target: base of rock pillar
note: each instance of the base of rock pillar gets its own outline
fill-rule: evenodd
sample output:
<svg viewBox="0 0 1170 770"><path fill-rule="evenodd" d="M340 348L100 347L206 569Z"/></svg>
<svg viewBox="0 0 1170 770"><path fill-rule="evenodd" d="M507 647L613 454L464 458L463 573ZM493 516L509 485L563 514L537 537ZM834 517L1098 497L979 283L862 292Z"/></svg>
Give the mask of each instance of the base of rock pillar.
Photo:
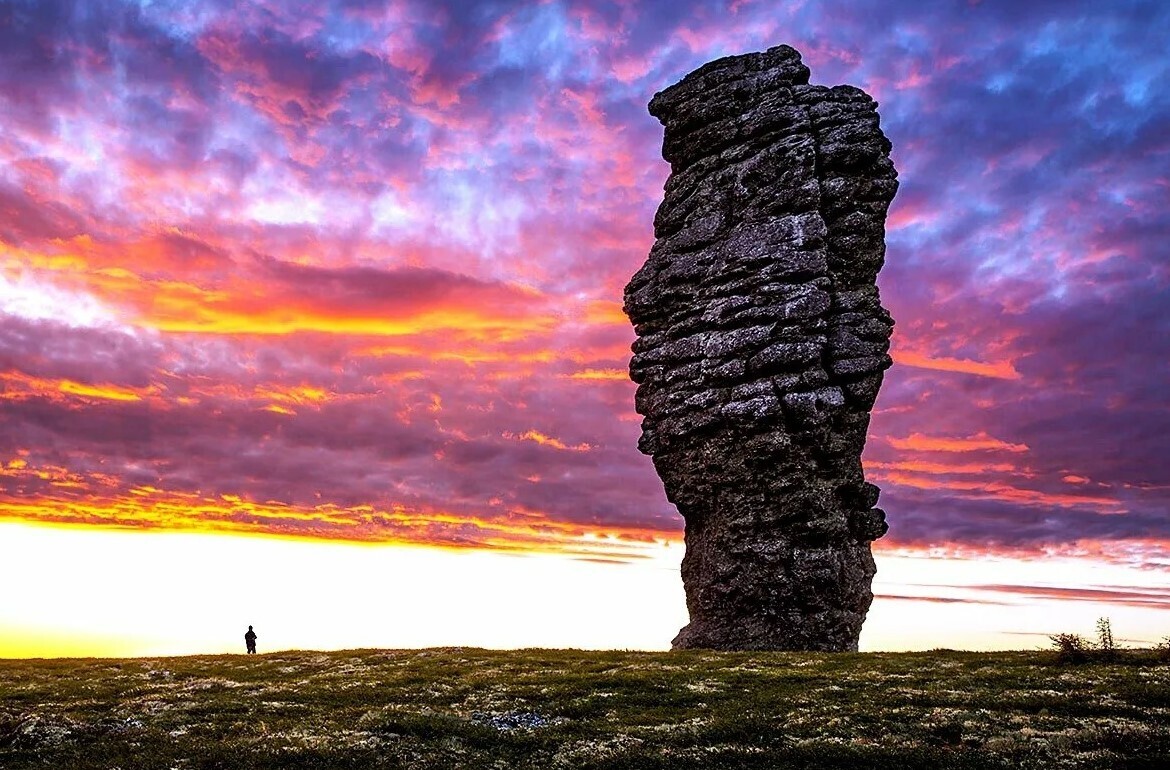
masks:
<svg viewBox="0 0 1170 770"><path fill-rule="evenodd" d="M787 547L776 541L768 543L768 558L746 553L742 561L695 564L712 550L689 537L688 563L684 563L684 572L700 572L708 579L686 582L691 622L680 631L671 644L674 649L857 651L860 632L872 600L871 584L876 568L868 543L854 543L836 547ZM734 567L721 575L719 568Z"/></svg>
<svg viewBox="0 0 1170 770"><path fill-rule="evenodd" d="M738 623L734 632L729 632L729 626L720 620L692 622L683 627L672 641L672 649L677 650L691 649L729 651L795 651L858 652L858 644L853 626L859 630L861 618L842 618L833 613L827 613L828 617L813 617L806 632L794 634L777 634L774 628L768 624L754 629L751 624ZM825 628L834 630L833 639L826 638L821 632Z"/></svg>

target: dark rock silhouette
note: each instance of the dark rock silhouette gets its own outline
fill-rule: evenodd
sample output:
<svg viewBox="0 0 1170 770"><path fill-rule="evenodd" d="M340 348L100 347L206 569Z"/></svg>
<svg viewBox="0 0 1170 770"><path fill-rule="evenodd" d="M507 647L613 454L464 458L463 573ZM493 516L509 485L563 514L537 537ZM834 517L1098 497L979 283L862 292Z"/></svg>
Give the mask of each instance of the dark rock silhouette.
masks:
<svg viewBox="0 0 1170 770"><path fill-rule="evenodd" d="M857 87L808 85L809 73L795 49L783 45L764 52L725 58L707 64L655 96L648 108L666 127L662 153L673 169L654 222L657 239L645 263L625 289L625 309L638 335L629 372L637 384L636 408L644 417L639 449L652 457L667 494L686 520L686 554L681 567L691 621L673 641L677 648L854 650L870 603L874 564L869 544L888 530L875 486L865 482L860 458L872 409L886 368L893 321L879 300L875 279L884 259L884 221L898 183L873 100Z"/></svg>

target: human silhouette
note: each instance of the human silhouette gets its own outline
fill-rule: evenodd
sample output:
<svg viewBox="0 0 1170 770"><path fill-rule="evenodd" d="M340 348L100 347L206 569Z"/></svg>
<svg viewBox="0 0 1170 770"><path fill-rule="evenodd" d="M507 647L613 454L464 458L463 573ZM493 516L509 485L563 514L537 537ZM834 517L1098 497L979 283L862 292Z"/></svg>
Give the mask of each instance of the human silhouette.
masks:
<svg viewBox="0 0 1170 770"><path fill-rule="evenodd" d="M257 635L254 631L252 626L250 625L247 632L244 637L248 654L256 654L256 643Z"/></svg>

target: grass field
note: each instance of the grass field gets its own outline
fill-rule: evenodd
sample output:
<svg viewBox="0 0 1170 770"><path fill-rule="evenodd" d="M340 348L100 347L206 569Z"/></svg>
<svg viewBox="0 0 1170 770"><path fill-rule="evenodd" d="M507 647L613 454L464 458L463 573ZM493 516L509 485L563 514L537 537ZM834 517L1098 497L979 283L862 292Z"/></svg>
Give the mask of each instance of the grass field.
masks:
<svg viewBox="0 0 1170 770"><path fill-rule="evenodd" d="M415 651L284 652L254 656L202 656L150 659L0 660L0 768L139 768L261 768L782 768L1170 768L1170 665L1151 652L1126 652L1109 664L1060 665L1052 652L845 654L648 653L527 650L436 649Z"/></svg>

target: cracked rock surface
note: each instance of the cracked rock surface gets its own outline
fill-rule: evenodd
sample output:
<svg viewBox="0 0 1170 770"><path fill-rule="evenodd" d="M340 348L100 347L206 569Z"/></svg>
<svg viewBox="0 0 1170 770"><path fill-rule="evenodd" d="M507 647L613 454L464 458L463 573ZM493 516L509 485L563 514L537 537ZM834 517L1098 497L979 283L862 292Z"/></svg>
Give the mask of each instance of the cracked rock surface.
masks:
<svg viewBox="0 0 1170 770"><path fill-rule="evenodd" d="M893 321L881 304L875 280L884 260L884 222L898 184L874 101L857 87L808 85L809 71L794 48L782 45L763 52L725 58L707 64L653 97L648 108L665 125L663 155L673 168L654 222L656 243L625 291L625 310L636 330L630 374L637 384L636 409L644 418L639 449L652 457L668 496L686 520L686 552L681 569L691 621L674 639L674 648L856 650L876 571L869 544L887 531L884 513L876 507L879 489L864 480L861 458L870 415L886 368Z"/></svg>

